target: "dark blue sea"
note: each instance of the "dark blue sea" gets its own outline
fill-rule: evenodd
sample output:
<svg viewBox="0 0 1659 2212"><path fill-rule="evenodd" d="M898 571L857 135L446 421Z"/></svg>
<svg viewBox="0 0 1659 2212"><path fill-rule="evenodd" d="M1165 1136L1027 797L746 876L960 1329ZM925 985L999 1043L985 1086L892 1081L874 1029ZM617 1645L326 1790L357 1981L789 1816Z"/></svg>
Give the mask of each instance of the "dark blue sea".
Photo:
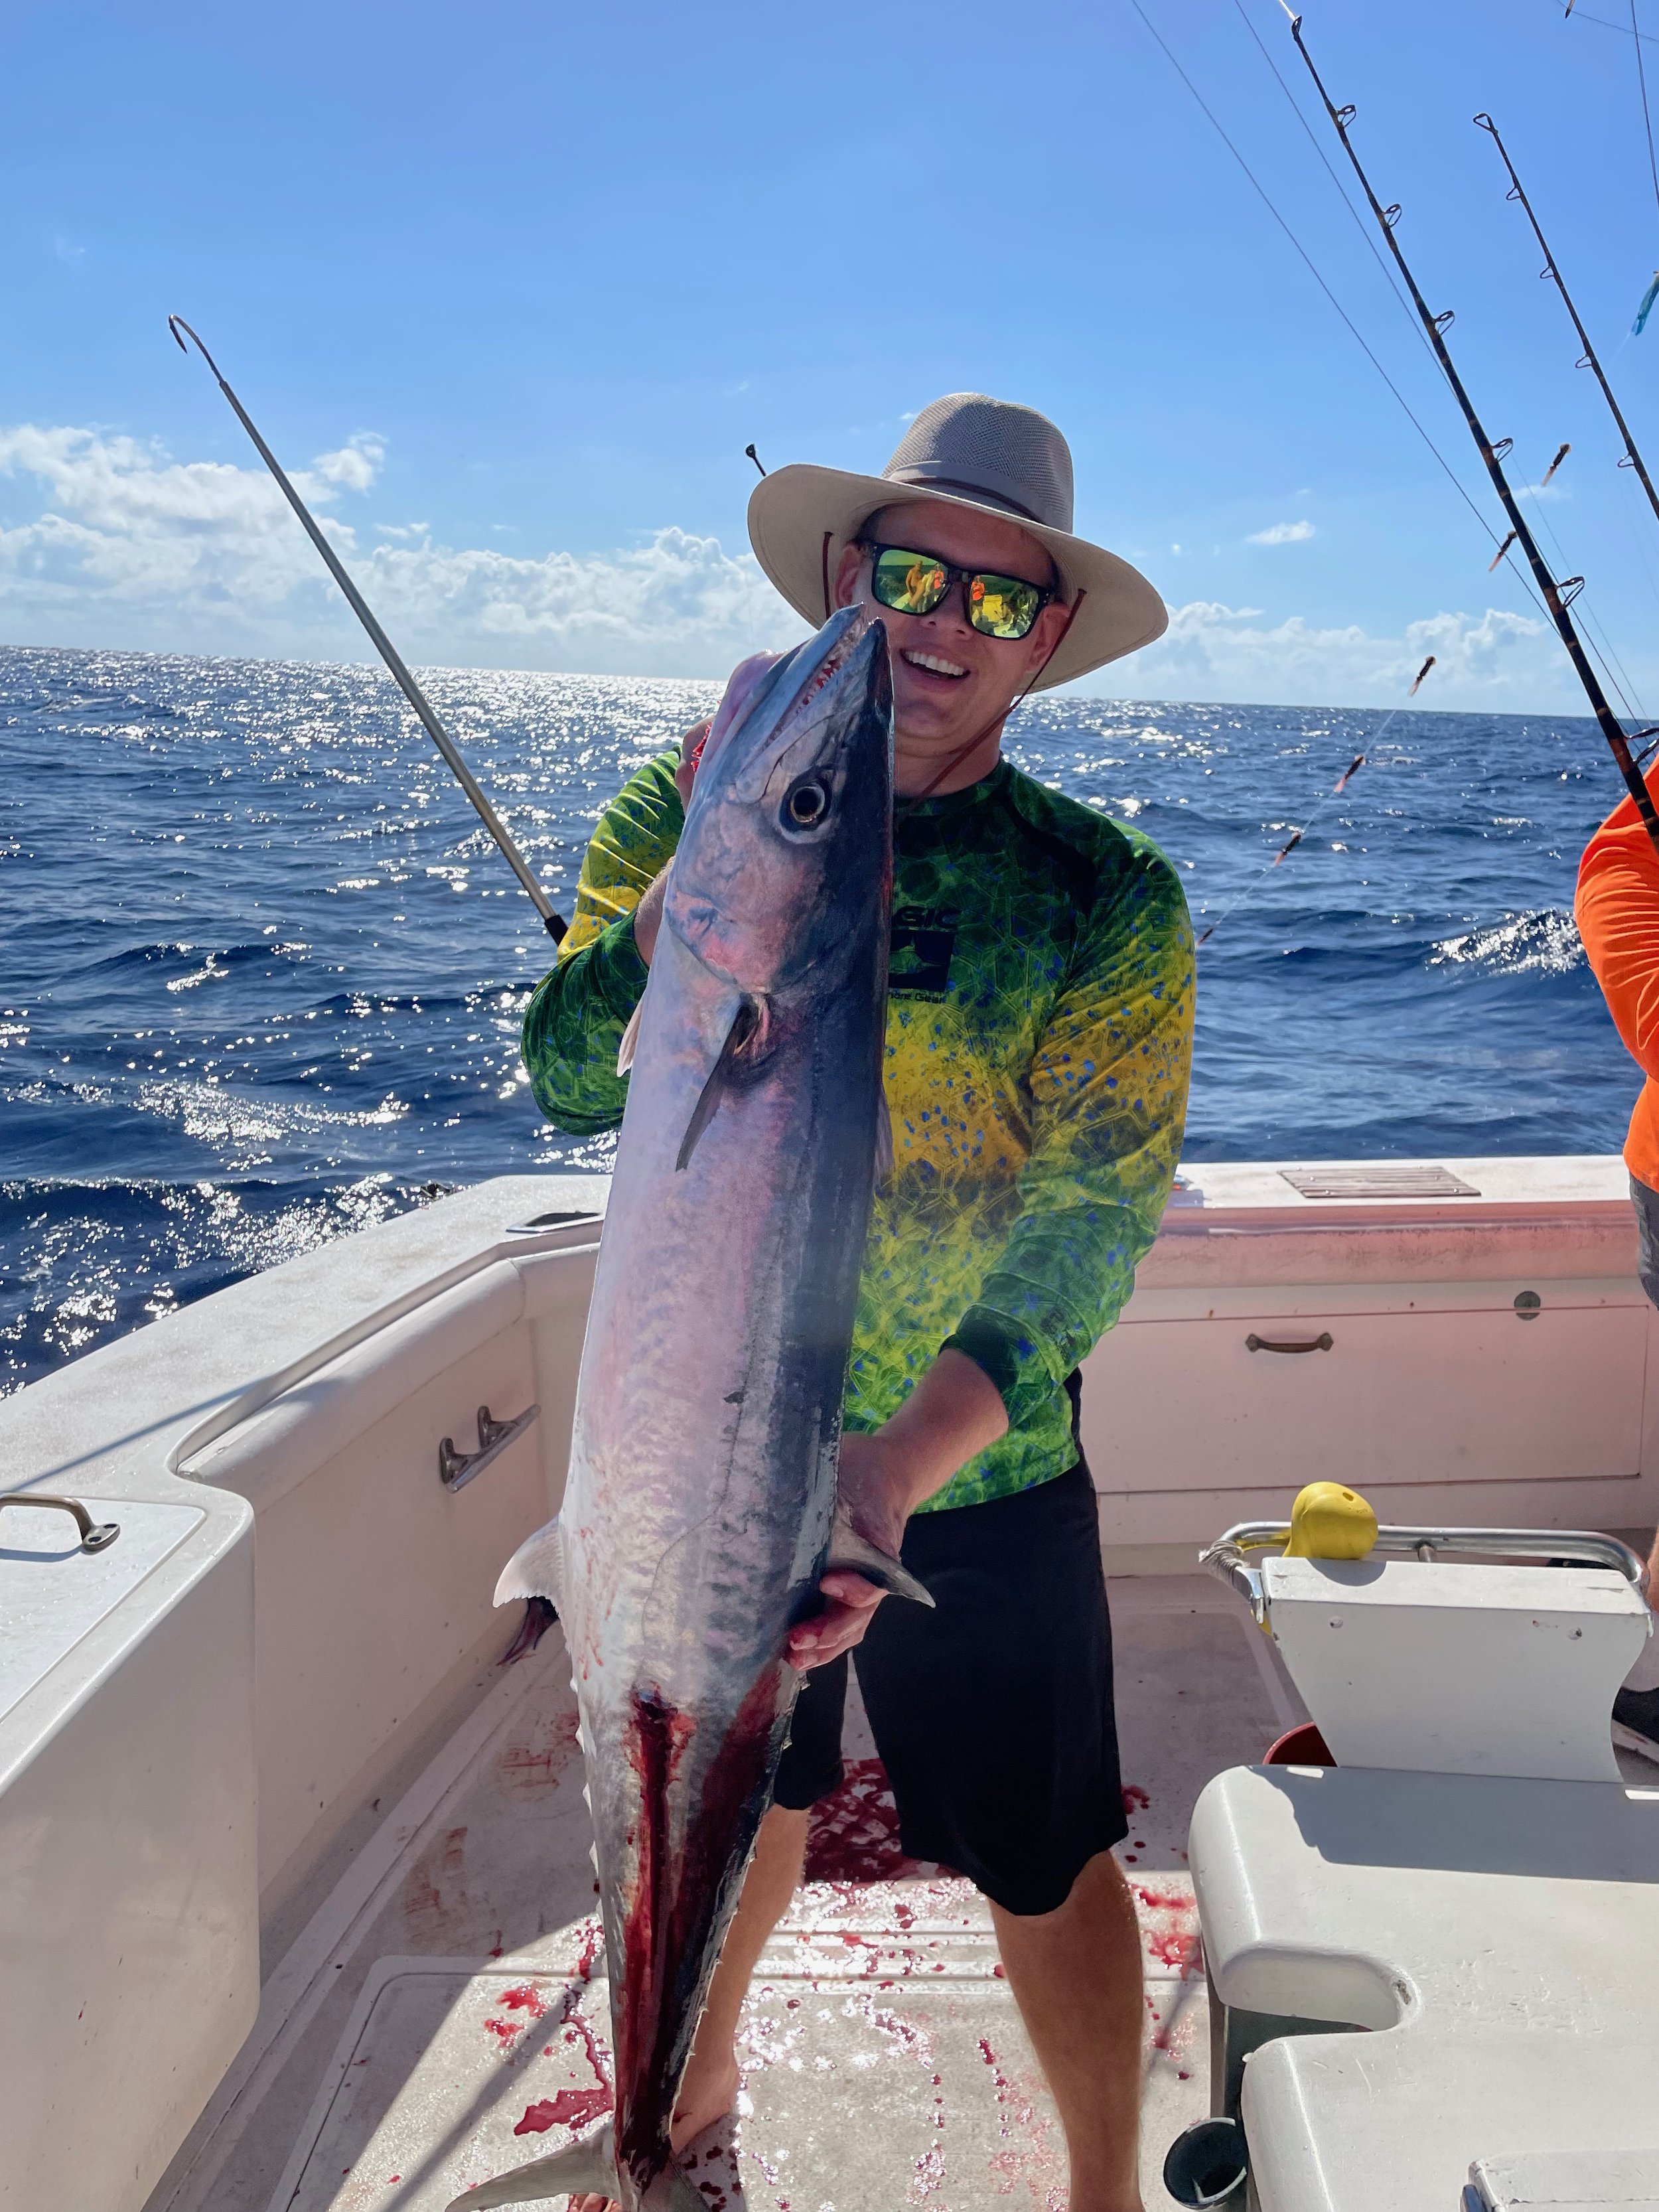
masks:
<svg viewBox="0 0 1659 2212"><path fill-rule="evenodd" d="M503 1171L605 1162L610 1144L564 1139L540 1122L516 1054L520 1011L552 955L534 913L393 688L378 669L62 651L0 650L0 1392L231 1279L469 1182ZM1471 1155L1617 1150L1637 1085L1586 967L1570 916L1577 860L1589 831L1617 796L1615 772L1589 721L1433 714L1380 714L1060 699L1022 708L1010 750L1030 772L1152 835L1182 868L1199 927L1227 915L1201 956L1197 1059L1187 1149L1190 1159ZM717 688L692 683L433 671L430 691L555 898L568 911L590 824L629 772L710 708ZM1344 794L1316 811L1353 753L1375 750ZM1310 830L1281 867L1261 872L1295 827Z"/></svg>

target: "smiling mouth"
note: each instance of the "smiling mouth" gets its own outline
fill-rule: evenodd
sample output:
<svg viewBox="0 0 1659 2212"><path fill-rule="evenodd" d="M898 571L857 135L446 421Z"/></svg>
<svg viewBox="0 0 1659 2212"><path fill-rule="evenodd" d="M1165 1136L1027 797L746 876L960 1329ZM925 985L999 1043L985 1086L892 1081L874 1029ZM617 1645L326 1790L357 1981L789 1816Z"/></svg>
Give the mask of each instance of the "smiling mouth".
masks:
<svg viewBox="0 0 1659 2212"><path fill-rule="evenodd" d="M902 657L908 665L931 674L953 680L963 679L969 672L964 667L938 656L906 649Z"/></svg>

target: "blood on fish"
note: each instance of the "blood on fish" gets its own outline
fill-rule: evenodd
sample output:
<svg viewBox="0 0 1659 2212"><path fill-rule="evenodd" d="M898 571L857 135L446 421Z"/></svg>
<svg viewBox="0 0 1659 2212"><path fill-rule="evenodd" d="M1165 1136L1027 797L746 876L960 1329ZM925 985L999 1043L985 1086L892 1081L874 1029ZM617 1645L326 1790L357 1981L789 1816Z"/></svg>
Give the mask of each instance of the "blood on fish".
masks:
<svg viewBox="0 0 1659 2212"><path fill-rule="evenodd" d="M628 1754L638 1777L644 1826L635 1839L636 1872L623 1918L623 2006L617 2032L617 2158L633 2176L641 2195L668 2161L672 2110L699 2008L682 1983L702 1966L708 1929L720 1906L732 1842L751 1815L757 1825L780 1726L783 1669L778 1662L758 1675L708 1770L678 1855L671 1850L665 1829L669 1788L696 1724L656 1691L633 1692Z"/></svg>

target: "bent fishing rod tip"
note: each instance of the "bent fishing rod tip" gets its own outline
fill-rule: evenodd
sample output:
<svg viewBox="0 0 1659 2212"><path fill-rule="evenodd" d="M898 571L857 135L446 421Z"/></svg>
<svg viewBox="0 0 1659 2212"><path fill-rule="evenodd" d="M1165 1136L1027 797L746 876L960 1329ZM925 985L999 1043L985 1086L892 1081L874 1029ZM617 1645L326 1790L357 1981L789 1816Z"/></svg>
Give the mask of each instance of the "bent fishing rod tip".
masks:
<svg viewBox="0 0 1659 2212"><path fill-rule="evenodd" d="M169 313L167 319L168 328L180 350L188 353L185 333L194 344L216 380L222 385L222 376L204 341L185 319L175 313Z"/></svg>

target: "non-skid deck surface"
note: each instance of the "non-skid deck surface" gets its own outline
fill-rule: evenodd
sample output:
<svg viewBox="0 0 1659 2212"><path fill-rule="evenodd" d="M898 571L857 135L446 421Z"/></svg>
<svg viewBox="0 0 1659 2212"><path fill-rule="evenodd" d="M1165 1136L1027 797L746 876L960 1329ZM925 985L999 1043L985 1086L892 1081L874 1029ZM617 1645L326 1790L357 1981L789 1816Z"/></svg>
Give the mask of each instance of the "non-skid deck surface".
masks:
<svg viewBox="0 0 1659 2212"><path fill-rule="evenodd" d="M318 1970L301 2032L291 2033L150 2207L158 2212L438 2212L461 2189L565 2144L608 2108L607 2008L568 1669L550 1636L522 1698L410 1846L374 1911ZM762 1963L742 2033L744 2087L736 2126L710 2130L693 2170L713 2212L971 2212L1028 2205L1063 2212L1066 2172L1057 2124L995 1956L988 1914L968 1883L902 1859L884 1779L857 1716L850 1717L848 1780L815 1831L805 1887ZM1188 1577L1113 1585L1120 1725L1132 1832L1119 1853L1138 1895L1147 1974L1142 2165L1148 2207L1170 2204L1156 2179L1167 2142L1206 2107L1206 2007L1184 1843L1192 1802L1212 1773L1250 1760L1301 1711L1249 1614L1212 1583Z"/></svg>

